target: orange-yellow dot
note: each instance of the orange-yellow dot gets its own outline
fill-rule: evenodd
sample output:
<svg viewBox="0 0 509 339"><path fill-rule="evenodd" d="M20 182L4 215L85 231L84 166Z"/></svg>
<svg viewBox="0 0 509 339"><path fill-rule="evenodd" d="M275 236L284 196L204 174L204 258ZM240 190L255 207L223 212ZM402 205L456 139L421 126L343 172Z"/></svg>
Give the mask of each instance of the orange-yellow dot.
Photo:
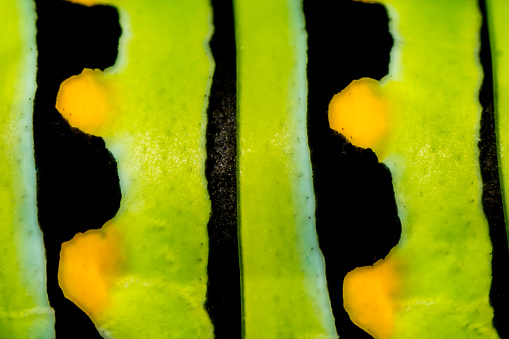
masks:
<svg viewBox="0 0 509 339"><path fill-rule="evenodd" d="M84 5L87 6L92 6L100 3L103 1L93 0L66 0L73 3Z"/></svg>
<svg viewBox="0 0 509 339"><path fill-rule="evenodd" d="M79 307L95 321L100 320L102 313L111 304L110 291L119 273L121 258L118 233L111 229L107 231L99 230L90 230L84 233L79 233L71 240L62 244L58 274L59 284L63 291L65 296Z"/></svg>
<svg viewBox="0 0 509 339"><path fill-rule="evenodd" d="M383 339L390 338L394 330L394 316L396 309L395 295L398 291L399 285L399 276L396 263L394 259L379 260L374 266L360 267L348 273L344 280L343 292L345 309L354 323L377 339Z"/></svg>
<svg viewBox="0 0 509 339"><path fill-rule="evenodd" d="M382 154L389 123L388 104L384 98L378 81L370 78L362 78L351 83L342 91L334 96L329 105L329 123L331 128L342 134L354 145L365 148L372 148L378 155Z"/></svg>
<svg viewBox="0 0 509 339"><path fill-rule="evenodd" d="M108 86L101 71L99 70L84 69L80 75L71 77L63 82L57 95L56 108L71 125L91 134L100 135L102 129L111 111L110 101L111 91Z"/></svg>

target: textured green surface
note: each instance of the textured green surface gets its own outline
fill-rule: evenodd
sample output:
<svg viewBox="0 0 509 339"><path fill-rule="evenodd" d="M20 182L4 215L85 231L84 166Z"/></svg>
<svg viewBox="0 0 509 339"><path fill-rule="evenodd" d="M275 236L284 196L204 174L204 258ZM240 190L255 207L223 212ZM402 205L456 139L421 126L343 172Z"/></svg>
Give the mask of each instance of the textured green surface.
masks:
<svg viewBox="0 0 509 339"><path fill-rule="evenodd" d="M239 225L240 229L244 330L245 338L315 338L336 336L333 320L325 284L323 259L317 243L314 221L314 195L312 187L311 169L306 130L306 114L307 82L305 73L306 59L306 37L300 1L248 0L234 1L238 70L238 139Z"/></svg>
<svg viewBox="0 0 509 339"><path fill-rule="evenodd" d="M493 312L488 300L491 278L491 244L488 235L488 225L481 208L481 181L479 171L477 142L481 108L477 98L482 72L478 59L479 35L481 17L475 0L439 1L427 1L387 0L395 44L391 60L390 73L383 81L387 99L391 105L392 125L387 157L383 160L391 169L399 212L403 228L401 241L388 257L400 264L401 294L395 299L400 308L396 315L394 338L497 338L491 323Z"/></svg>
<svg viewBox="0 0 509 339"><path fill-rule="evenodd" d="M35 192L35 167L34 163L32 125L33 107L32 102L35 92L36 55L35 36L35 15L34 4L29 0L4 0L0 12L0 162L0 336L12 339L43 338L54 338L54 314L49 305L46 293L46 265L41 233L37 223Z"/></svg>
<svg viewBox="0 0 509 339"><path fill-rule="evenodd" d="M104 320L97 324L106 336L117 338L206 338L212 336L212 326L203 306L206 291L208 247L207 225L210 209L204 172L206 152L205 145L206 109L213 65L207 44L212 33L210 5L208 1L200 0L145 1L133 0L101 1L101 4L118 5L123 32L117 65L105 71L105 79L116 92L115 108L111 113L112 125L105 128L103 134L106 144L118 162L122 199L119 212L105 228L112 227L120 234L124 262L120 279L112 290L112 306L105 310Z"/></svg>
<svg viewBox="0 0 509 339"><path fill-rule="evenodd" d="M493 65L494 87L495 111L497 140L498 144L498 161L505 215L506 225L506 232L509 224L508 221L509 203L507 195L509 192L509 90L509 41L508 37L509 29L509 22L505 16L509 11L509 2L504 0L486 0L489 27L489 31Z"/></svg>

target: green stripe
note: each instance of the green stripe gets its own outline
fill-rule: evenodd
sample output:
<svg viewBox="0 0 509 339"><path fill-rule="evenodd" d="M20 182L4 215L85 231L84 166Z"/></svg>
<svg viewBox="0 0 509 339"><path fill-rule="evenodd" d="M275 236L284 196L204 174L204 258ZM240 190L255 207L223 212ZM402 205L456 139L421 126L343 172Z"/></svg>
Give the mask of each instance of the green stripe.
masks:
<svg viewBox="0 0 509 339"><path fill-rule="evenodd" d="M332 337L336 335L325 283L323 258L317 244L314 215L314 198L310 160L306 130L307 83L306 74L306 35L300 1L248 0L236 0L234 4L238 69L238 148L239 218L242 270L244 330L245 338L285 338Z"/></svg>
<svg viewBox="0 0 509 339"><path fill-rule="evenodd" d="M0 334L7 335L11 338L54 338L54 314L49 305L46 292L46 266L42 235L37 224L35 170L33 151L33 134L32 124L36 69L35 16L34 3L29 0L8 0L3 2L0 14L0 73L2 77L0 84L0 275Z"/></svg>

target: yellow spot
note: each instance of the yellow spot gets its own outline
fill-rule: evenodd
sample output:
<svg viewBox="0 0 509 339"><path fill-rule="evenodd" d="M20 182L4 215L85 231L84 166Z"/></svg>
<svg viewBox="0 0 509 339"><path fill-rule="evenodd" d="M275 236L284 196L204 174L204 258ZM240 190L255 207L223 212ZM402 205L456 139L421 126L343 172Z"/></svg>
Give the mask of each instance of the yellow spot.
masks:
<svg viewBox="0 0 509 339"><path fill-rule="evenodd" d="M87 6L92 6L97 4L101 2L97 0L66 0L73 3L84 5Z"/></svg>
<svg viewBox="0 0 509 339"><path fill-rule="evenodd" d="M399 276L394 258L379 261L372 266L357 268L347 274L344 281L343 292L345 309L354 323L377 339L383 339L390 338L394 330L394 314L396 310L396 306L394 301L399 285Z"/></svg>
<svg viewBox="0 0 509 339"><path fill-rule="evenodd" d="M110 227L108 231L98 230L90 230L84 233L79 233L71 240L62 244L58 274L59 284L63 291L65 296L83 310L94 322L101 319L102 312L111 304L110 291L119 273L121 258L119 247L119 234Z"/></svg>
<svg viewBox="0 0 509 339"><path fill-rule="evenodd" d="M333 97L329 105L329 123L331 128L342 134L353 144L360 147L373 149L377 154L380 157L386 142L385 141L389 123L388 106L382 95L379 82L370 78L362 78L351 83L344 90Z"/></svg>
<svg viewBox="0 0 509 339"><path fill-rule="evenodd" d="M63 82L57 95L56 108L71 125L91 134L100 135L103 127L111 110L110 100L111 90L107 84L101 71L99 70L84 69L80 75L71 77Z"/></svg>

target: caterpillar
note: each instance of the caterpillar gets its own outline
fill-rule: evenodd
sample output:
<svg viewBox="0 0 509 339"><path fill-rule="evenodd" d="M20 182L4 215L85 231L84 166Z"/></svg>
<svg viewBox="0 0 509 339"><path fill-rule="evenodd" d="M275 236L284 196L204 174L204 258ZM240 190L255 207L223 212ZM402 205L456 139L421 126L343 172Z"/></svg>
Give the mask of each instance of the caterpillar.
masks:
<svg viewBox="0 0 509 339"><path fill-rule="evenodd" d="M81 321L83 335L108 338L159 337L336 338L503 337L508 251L504 218L507 132L505 117L504 3L496 0L417 3L399 0L329 2L315 5L308 1L179 1L91 0L51 1L9 0L1 5L1 122L2 185L0 214L2 246L0 337L19 338L47 338L71 336L78 330L70 321Z"/></svg>

